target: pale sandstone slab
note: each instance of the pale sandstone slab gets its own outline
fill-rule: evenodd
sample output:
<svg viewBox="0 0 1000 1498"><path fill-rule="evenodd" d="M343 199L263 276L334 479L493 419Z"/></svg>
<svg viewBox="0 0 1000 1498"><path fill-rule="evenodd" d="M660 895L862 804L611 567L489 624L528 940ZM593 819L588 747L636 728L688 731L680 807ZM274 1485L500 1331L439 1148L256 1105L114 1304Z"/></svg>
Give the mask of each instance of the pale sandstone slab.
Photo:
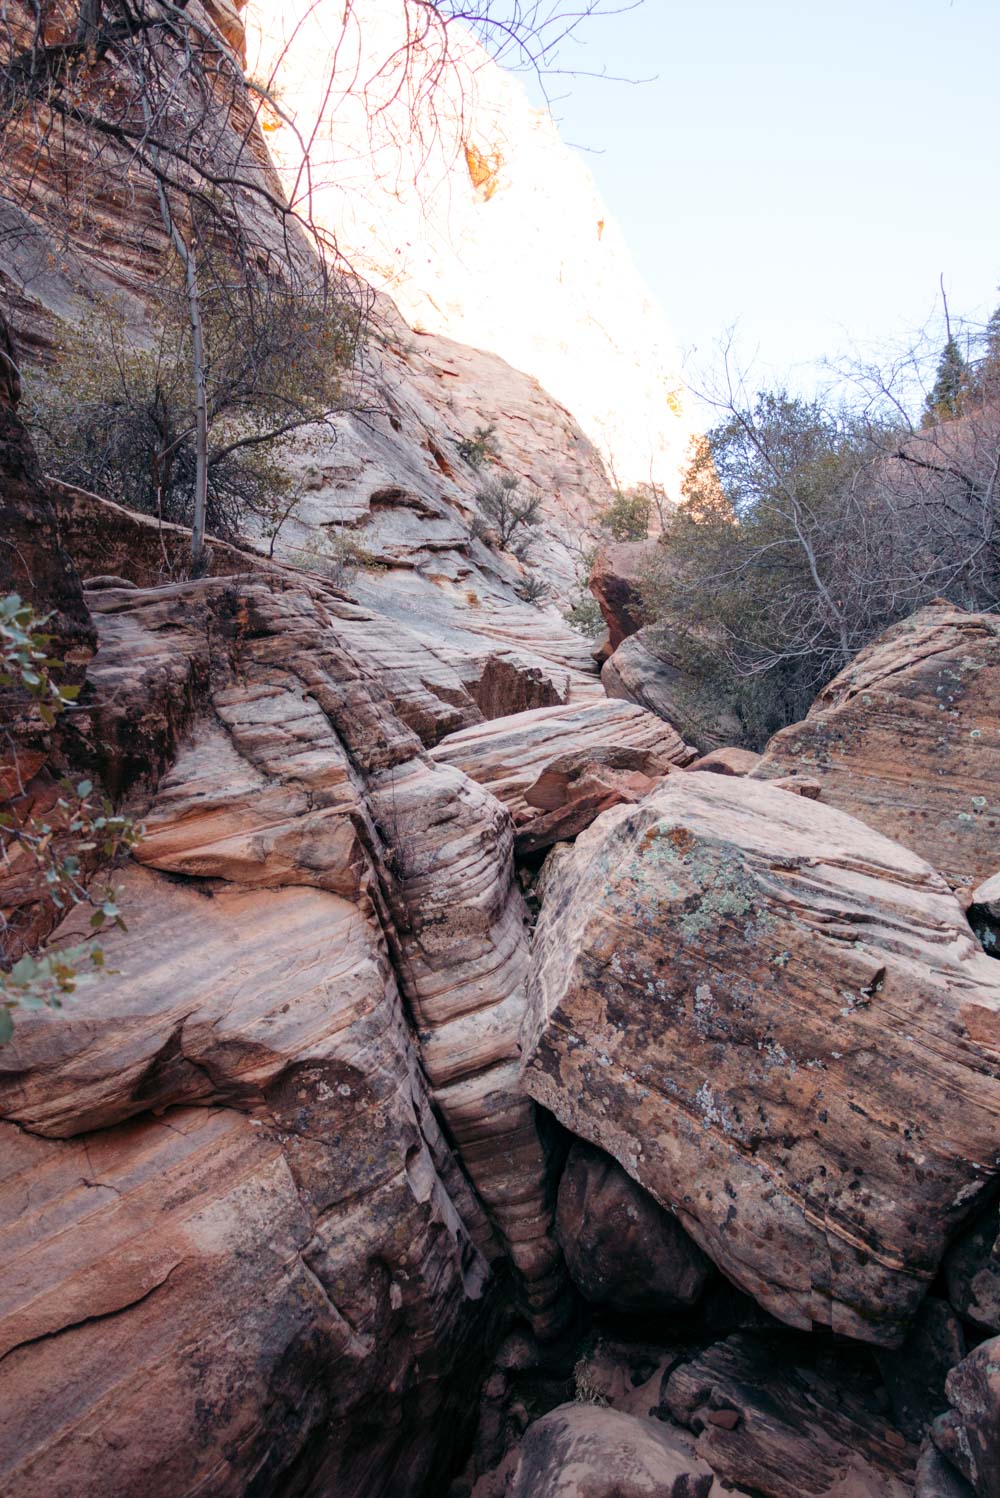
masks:
<svg viewBox="0 0 1000 1498"><path fill-rule="evenodd" d="M526 1434L509 1490L510 1498L604 1498L612 1492L619 1498L708 1498L714 1487L714 1475L706 1463L692 1452L683 1435L656 1423L614 1410L580 1403L560 1406L534 1423Z"/></svg>
<svg viewBox="0 0 1000 1498"><path fill-rule="evenodd" d="M525 1087L572 1131L605 1149L680 1221L723 1271L773 1313L796 1327L822 1326L883 1345L894 1345L933 1278L950 1237L997 1174L1000 1119L1000 985L995 964L981 952L944 880L916 856L843 814L752 780L708 775L674 775L639 806L608 811L557 865L537 930L524 1041Z"/></svg>
<svg viewBox="0 0 1000 1498"><path fill-rule="evenodd" d="M975 886L995 872L1000 834L1000 621L993 615L967 613L947 603L934 603L888 631L865 650L822 691L805 720L781 731L770 741L754 776L768 780L792 773L820 781L823 801L848 812L919 854L942 872L954 887Z"/></svg>
<svg viewBox="0 0 1000 1498"><path fill-rule="evenodd" d="M432 751L435 762L457 767L503 802L513 818L519 847L530 851L575 834L609 806L623 800L634 800L648 791L657 779L691 760L696 752L664 721L634 705L605 699L594 703L542 709L497 720L450 735Z"/></svg>

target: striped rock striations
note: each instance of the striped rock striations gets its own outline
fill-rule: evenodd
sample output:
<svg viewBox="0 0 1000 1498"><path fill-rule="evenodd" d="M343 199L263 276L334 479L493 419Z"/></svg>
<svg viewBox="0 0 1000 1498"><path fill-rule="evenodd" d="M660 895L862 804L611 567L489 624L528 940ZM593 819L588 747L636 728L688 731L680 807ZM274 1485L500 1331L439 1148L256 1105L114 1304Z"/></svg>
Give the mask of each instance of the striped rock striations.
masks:
<svg viewBox="0 0 1000 1498"><path fill-rule="evenodd" d="M141 786L138 745L152 779L144 841L119 881L129 927L105 939L109 976L66 1013L24 1016L0 1057L5 1242L3 1397L7 1414L0 1464L10 1494L278 1490L419 1493L445 1468L468 1430L463 1378L473 1377L498 1309L490 1263L508 1256L520 1272L516 1295L541 1331L559 1326L563 1293L541 1142L515 1071L528 951L521 901L512 879L510 820L501 805L457 770L434 766L341 639L319 593L261 576L89 593L99 637L78 729L101 753L106 780ZM59 1406L40 1421L38 1401L56 1386ZM71 916L56 940L73 939Z"/></svg>

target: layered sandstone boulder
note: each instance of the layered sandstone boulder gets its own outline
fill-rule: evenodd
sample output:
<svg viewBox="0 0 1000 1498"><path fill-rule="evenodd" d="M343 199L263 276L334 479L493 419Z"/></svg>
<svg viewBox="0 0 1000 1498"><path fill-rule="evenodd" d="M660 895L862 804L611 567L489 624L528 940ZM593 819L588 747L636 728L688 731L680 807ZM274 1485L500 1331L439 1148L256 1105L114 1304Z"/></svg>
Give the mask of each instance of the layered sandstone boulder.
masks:
<svg viewBox="0 0 1000 1498"><path fill-rule="evenodd" d="M638 806L607 811L556 866L537 930L524 1043L524 1086L571 1131L608 1152L679 1221L728 1277L793 1327L821 1326L876 1344L897 1345L939 1266L945 1246L996 1175L996 1135L1000 1098L1000 982L941 877L914 854L840 812L753 780L701 774L672 776Z"/></svg>
<svg viewBox="0 0 1000 1498"><path fill-rule="evenodd" d="M436 763L457 767L503 802L513 818L519 851L535 851L576 835L604 809L622 802L639 800L665 775L689 762L696 754L668 724L636 706L605 700L522 713L450 735L432 750Z"/></svg>
<svg viewBox="0 0 1000 1498"><path fill-rule="evenodd" d="M634 541L603 545L598 551L591 568L588 585L599 605L607 627L611 651L615 652L625 639L639 631L645 621L642 597L642 579L657 551L657 542Z"/></svg>
<svg viewBox="0 0 1000 1498"><path fill-rule="evenodd" d="M671 723L703 753L739 741L742 731L739 719L706 698L697 681L673 656L668 640L659 628L647 626L623 641L602 667L601 680L608 696L637 703Z"/></svg>
<svg viewBox="0 0 1000 1498"><path fill-rule="evenodd" d="M996 1498L1000 1493L1000 1346L1000 1338L992 1338L980 1344L949 1374L946 1386L950 1409L935 1422L932 1433L935 1445L971 1486L978 1498Z"/></svg>
<svg viewBox="0 0 1000 1498"><path fill-rule="evenodd" d="M1000 621L993 615L967 613L950 604L938 601L890 629L863 652L822 691L805 720L781 731L770 742L755 775L766 780L796 773L821 781L823 801L847 811L926 858L956 887L974 887L995 872L1000 824L1000 741L996 724L1000 685Z"/></svg>
<svg viewBox="0 0 1000 1498"><path fill-rule="evenodd" d="M0 1468L12 1496L93 1492L153 1495L203 1486L221 1494L297 1489L362 1494L422 1492L453 1464L475 1406L467 1397L496 1309L491 1261L514 1262L513 1294L541 1331L558 1326L563 1282L551 1226L546 1157L515 1069L527 963L525 912L513 880L511 821L500 803L456 769L435 766L344 643L321 595L272 575L91 593L100 639L77 732L94 750L104 782L147 794L146 835L134 863L114 875L129 929L105 935L106 975L65 1012L22 1015L0 1057L0 1114L12 1146L3 1153L7 1196L3 1325L8 1355L0 1365L5 1421ZM75 940L81 921L71 916L55 940ZM39 1412L54 1387L64 1391L58 1411Z"/></svg>

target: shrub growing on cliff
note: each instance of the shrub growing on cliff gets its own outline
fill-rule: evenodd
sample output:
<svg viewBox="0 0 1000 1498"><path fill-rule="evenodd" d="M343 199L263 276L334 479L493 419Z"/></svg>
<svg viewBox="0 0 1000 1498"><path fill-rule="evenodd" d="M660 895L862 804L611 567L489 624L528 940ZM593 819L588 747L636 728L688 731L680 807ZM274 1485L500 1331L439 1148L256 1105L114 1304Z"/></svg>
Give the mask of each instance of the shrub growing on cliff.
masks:
<svg viewBox="0 0 1000 1498"><path fill-rule="evenodd" d="M653 497L646 486L636 486L627 490L617 490L611 503L597 517L600 525L617 542L643 540L648 537L654 506Z"/></svg>
<svg viewBox="0 0 1000 1498"><path fill-rule="evenodd" d="M190 379L191 329L174 289L167 287L158 294L158 318L139 333L129 325L123 305L105 301L89 325L67 331L51 369L30 380L30 422L43 465L54 477L105 495L131 508L188 526L194 524L198 467L194 400ZM356 327L349 312L342 315L298 292L274 287L246 326L221 293L216 304L206 290L204 301L213 352L205 389L208 427L206 529L213 534L232 538L251 521L268 535L289 508L293 481L281 463L282 445L299 426L325 421L346 403L345 376L352 362Z"/></svg>
<svg viewBox="0 0 1000 1498"><path fill-rule="evenodd" d="M472 437L466 437L456 441L456 448L460 457L474 469L479 470L485 462L495 460L499 454L495 440L496 424L475 427Z"/></svg>
<svg viewBox="0 0 1000 1498"><path fill-rule="evenodd" d="M508 550L518 557L523 557L530 543L531 534L541 518L541 496L536 494L525 496L520 492L520 480L512 474L490 476L475 494L483 522L472 530L482 539L494 542L500 550Z"/></svg>
<svg viewBox="0 0 1000 1498"><path fill-rule="evenodd" d="M25 950L23 938L0 913L0 1045L10 1039L16 1008L60 1007L85 977L84 968L103 969L104 953L93 939L108 920L124 928L114 889L107 885L100 889L87 883L86 868L98 859L108 862L135 845L142 830L129 818L118 815L108 800L96 801L91 781L60 780L61 794L42 816L36 815L20 781L19 760L16 751L0 764L0 782L7 800L0 814L0 869L33 882L61 916L80 904L90 908L89 926L92 940L40 955ZM49 656L45 622L14 593L0 599L0 687L17 691L26 702L28 718L36 716L31 748L46 747L46 731L54 726L59 715L76 699L78 688L60 684L54 677L62 663Z"/></svg>

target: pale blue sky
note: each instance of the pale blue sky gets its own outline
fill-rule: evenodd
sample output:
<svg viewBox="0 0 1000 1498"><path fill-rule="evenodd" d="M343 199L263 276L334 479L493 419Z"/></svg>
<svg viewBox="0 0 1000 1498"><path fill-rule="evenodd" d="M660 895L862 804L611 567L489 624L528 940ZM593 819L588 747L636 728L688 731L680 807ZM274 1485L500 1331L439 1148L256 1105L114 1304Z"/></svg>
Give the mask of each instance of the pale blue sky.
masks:
<svg viewBox="0 0 1000 1498"><path fill-rule="evenodd" d="M565 140L603 150L589 159L603 196L622 224L643 274L663 304L682 346L706 357L723 328L739 318L741 348L759 348L762 364L807 382L802 363L921 325L935 313L941 271L954 313L986 316L1000 295L1000 0L646 0L635 12L587 24L582 43L564 49L563 63L633 76L657 74L656 82L633 88L610 82L549 80L552 93L571 92L555 106Z"/></svg>

